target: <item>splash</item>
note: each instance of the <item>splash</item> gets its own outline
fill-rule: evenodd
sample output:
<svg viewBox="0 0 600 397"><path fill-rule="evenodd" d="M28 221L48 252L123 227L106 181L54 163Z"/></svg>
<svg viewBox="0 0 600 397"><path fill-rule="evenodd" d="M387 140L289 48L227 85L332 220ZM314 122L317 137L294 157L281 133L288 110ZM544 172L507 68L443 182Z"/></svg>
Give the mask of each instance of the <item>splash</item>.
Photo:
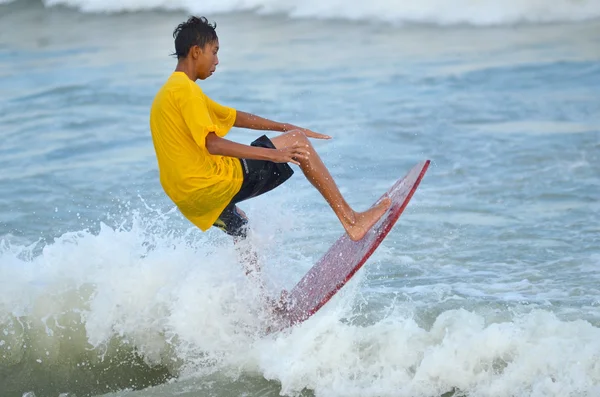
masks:
<svg viewBox="0 0 600 397"><path fill-rule="evenodd" d="M86 230L65 234L43 247L39 255L32 254L35 244L28 246L13 245L3 239L0 254L0 376L8 380L3 384L4 392L42 391L44 395L65 392L86 393L144 387L164 382L190 363L209 372L229 352L247 345L264 329L258 287L243 276L237 252L229 241L217 235L199 235L194 229L179 233L157 230L157 220L145 221L136 213L130 228L101 225L97 234Z"/></svg>
<svg viewBox="0 0 600 397"><path fill-rule="evenodd" d="M101 223L96 231L83 230L62 235L36 252L35 245L21 245L4 238L0 246L0 373L3 394L33 392L37 395L56 395L60 393L95 394L161 385L166 396L199 389L190 379L219 379L224 386L244 376L258 384L265 382L278 393L288 396L304 395L307 389L317 396L428 396L457 395L498 396L597 395L600 391L600 328L584 320L566 321L545 310L493 309L484 304L471 309L449 308L445 297L417 304L397 294L391 299L363 289L367 269L363 269L317 314L304 323L284 332L265 336L263 330L270 319L261 305L261 289L250 279L245 277L239 254L224 234L166 227L173 214L131 212L132 216L114 227ZM260 250L269 293L298 280L298 273L310 266L317 258L282 259L276 234L269 235L264 225L258 224L252 243ZM280 274L292 274L288 280Z"/></svg>

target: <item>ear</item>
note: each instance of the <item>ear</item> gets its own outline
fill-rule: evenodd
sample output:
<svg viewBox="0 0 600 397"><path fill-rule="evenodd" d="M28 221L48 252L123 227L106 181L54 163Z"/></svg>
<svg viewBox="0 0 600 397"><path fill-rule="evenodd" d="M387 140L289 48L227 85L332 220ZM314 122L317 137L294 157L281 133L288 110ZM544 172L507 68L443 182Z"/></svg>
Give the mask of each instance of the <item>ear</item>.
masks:
<svg viewBox="0 0 600 397"><path fill-rule="evenodd" d="M199 46L195 45L190 48L189 52L192 57L192 59L196 59L198 58L200 54L200 50Z"/></svg>

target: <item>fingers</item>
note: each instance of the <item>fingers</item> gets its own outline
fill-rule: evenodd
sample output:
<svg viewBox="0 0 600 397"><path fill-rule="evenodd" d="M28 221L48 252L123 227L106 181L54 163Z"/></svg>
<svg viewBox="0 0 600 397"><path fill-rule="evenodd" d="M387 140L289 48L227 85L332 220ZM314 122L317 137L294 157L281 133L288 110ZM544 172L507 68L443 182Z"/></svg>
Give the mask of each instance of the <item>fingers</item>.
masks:
<svg viewBox="0 0 600 397"><path fill-rule="evenodd" d="M300 166L301 161L306 161L309 159L310 155L309 147L306 145L299 144L295 144L285 148L280 149L279 152L281 156L279 159L280 162L290 162L299 166Z"/></svg>
<svg viewBox="0 0 600 397"><path fill-rule="evenodd" d="M331 136L319 133L309 130L305 130L304 132L307 137L317 139L329 139L333 138Z"/></svg>
<svg viewBox="0 0 600 397"><path fill-rule="evenodd" d="M293 153L295 157L304 158L302 159L307 159L310 154L308 147L303 145L295 145L291 147Z"/></svg>
<svg viewBox="0 0 600 397"><path fill-rule="evenodd" d="M303 159L302 154L295 151L291 148L285 148L275 151L274 155L271 160L278 163L285 163L290 162L299 166L301 165L298 158Z"/></svg>
<svg viewBox="0 0 600 397"><path fill-rule="evenodd" d="M292 157L293 162L298 165L299 165L300 161L305 160L303 161L308 161L310 154L308 147L303 145L295 145L291 147L290 148L290 154Z"/></svg>
<svg viewBox="0 0 600 397"><path fill-rule="evenodd" d="M325 139L327 140L332 138L331 136L323 134L318 133L314 133L314 136L313 134L312 138L321 139Z"/></svg>

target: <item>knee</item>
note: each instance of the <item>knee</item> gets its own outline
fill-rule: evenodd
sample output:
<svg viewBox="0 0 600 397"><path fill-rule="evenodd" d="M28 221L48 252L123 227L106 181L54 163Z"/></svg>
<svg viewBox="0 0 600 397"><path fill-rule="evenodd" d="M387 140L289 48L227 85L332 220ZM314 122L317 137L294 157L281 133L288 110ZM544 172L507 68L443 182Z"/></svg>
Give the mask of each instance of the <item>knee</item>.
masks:
<svg viewBox="0 0 600 397"><path fill-rule="evenodd" d="M299 145L308 148L308 158L305 160L298 160L304 164L309 164L312 162L316 155L314 148L311 143L309 139L306 135L302 130L296 129L298 130L291 130L285 134L286 138L286 146L295 145Z"/></svg>
<svg viewBox="0 0 600 397"><path fill-rule="evenodd" d="M304 132L301 130L297 129L295 130L291 130L287 133L295 144L305 144L310 146L310 142L308 138Z"/></svg>

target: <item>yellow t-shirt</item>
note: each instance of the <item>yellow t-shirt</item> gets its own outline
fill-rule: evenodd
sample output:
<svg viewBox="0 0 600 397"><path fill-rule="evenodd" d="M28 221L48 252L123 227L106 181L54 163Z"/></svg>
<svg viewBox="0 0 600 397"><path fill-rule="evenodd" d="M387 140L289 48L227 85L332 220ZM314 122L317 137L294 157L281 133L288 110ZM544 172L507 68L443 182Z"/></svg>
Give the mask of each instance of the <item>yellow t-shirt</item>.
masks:
<svg viewBox="0 0 600 397"><path fill-rule="evenodd" d="M210 154L206 148L205 139L209 132L214 132L221 137L225 136L234 124L236 117L235 109L223 106L215 102L205 95L197 84L182 72L174 72L157 94L152 105L150 115L150 126L158 163L161 184L166 193L177 206L185 217L204 231L210 228L233 197L240 190L243 179L243 172L239 160L235 158Z"/></svg>

